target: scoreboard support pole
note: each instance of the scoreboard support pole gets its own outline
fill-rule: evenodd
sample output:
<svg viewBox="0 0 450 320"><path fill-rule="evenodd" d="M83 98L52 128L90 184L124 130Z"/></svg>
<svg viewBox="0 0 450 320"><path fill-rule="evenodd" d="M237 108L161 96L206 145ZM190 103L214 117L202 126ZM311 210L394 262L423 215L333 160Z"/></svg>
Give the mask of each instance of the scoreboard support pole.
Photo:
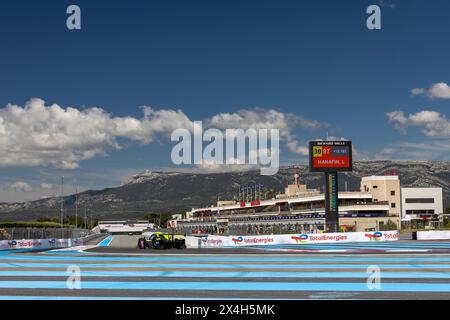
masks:
<svg viewBox="0 0 450 320"><path fill-rule="evenodd" d="M325 232L339 232L339 222L338 199L338 172L325 172L325 182L326 180L325 189Z"/></svg>

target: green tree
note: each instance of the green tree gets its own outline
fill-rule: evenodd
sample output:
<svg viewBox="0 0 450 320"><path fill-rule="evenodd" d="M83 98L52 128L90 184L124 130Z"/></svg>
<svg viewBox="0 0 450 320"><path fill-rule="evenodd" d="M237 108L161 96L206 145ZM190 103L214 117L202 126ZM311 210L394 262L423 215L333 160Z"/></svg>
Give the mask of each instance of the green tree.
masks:
<svg viewBox="0 0 450 320"><path fill-rule="evenodd" d="M168 219L169 220L170 220L172 215L168 213L148 213L142 218L157 226L158 226L162 228L166 227Z"/></svg>
<svg viewBox="0 0 450 320"><path fill-rule="evenodd" d="M35 221L40 222L53 222L58 223L60 222L59 218L51 218L47 216L44 216L39 218Z"/></svg>
<svg viewBox="0 0 450 320"><path fill-rule="evenodd" d="M380 226L380 230L382 231L386 231L397 230L398 228L397 224L391 220L389 219L386 223L386 224Z"/></svg>
<svg viewBox="0 0 450 320"><path fill-rule="evenodd" d="M445 228L449 228L450 226L450 220L448 216L444 216L444 221L443 219L444 226Z"/></svg>

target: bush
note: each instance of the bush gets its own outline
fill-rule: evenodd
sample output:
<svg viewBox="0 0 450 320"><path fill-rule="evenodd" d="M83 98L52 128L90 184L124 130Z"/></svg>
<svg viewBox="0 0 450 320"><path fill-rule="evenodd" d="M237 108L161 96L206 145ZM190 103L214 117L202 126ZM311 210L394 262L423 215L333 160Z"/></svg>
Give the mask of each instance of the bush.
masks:
<svg viewBox="0 0 450 320"><path fill-rule="evenodd" d="M450 228L450 220L448 216L444 216L444 221L443 219L444 225L445 228Z"/></svg>
<svg viewBox="0 0 450 320"><path fill-rule="evenodd" d="M382 225L380 225L380 231L388 231L397 230L398 228L397 224L391 220L389 219L386 224Z"/></svg>
<svg viewBox="0 0 450 320"><path fill-rule="evenodd" d="M43 228L55 228L60 227L60 223L53 222L49 222L29 221L20 221L16 222L1 222L0 224L0 228L16 228L14 227L21 228L30 228L34 227Z"/></svg>

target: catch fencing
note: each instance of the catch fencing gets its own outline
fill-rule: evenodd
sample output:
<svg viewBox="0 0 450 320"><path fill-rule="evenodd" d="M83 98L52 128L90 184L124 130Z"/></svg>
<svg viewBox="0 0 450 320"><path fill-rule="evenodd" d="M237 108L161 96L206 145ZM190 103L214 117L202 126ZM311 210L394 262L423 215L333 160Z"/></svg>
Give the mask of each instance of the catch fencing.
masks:
<svg viewBox="0 0 450 320"><path fill-rule="evenodd" d="M0 228L0 240L14 240L37 239L69 239L84 238L94 233L90 230L71 228L39 228L37 227L33 228L13 227L11 228Z"/></svg>

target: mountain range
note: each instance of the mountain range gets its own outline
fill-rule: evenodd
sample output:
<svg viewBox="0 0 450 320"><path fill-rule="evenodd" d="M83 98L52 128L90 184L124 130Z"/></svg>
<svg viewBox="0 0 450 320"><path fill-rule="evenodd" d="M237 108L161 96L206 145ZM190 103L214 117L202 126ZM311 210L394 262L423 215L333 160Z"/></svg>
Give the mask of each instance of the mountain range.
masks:
<svg viewBox="0 0 450 320"><path fill-rule="evenodd" d="M307 165L294 165L280 168L278 174L271 176L261 176L259 170L253 171L214 173L148 172L134 175L121 186L99 190L90 190L74 195L68 195L63 198L65 215L75 215L76 199L78 198L78 214L84 215L85 211L96 219L135 219L140 218L149 213L181 213L196 207L208 206L214 204L218 199L223 200L231 199L238 195L239 186L246 185L260 184L274 192L282 192L284 187L288 182L293 184L293 174L299 172L301 183L306 183L309 188L319 188L323 190L323 173L310 173ZM450 205L450 161L370 161L354 163L352 172L339 173L339 190L358 191L361 177L368 175L383 175L388 172L398 172L402 187L443 187L444 203L444 208ZM6 221L32 220L43 217L60 217L61 198L57 197L34 201L19 203L0 203L0 220Z"/></svg>

